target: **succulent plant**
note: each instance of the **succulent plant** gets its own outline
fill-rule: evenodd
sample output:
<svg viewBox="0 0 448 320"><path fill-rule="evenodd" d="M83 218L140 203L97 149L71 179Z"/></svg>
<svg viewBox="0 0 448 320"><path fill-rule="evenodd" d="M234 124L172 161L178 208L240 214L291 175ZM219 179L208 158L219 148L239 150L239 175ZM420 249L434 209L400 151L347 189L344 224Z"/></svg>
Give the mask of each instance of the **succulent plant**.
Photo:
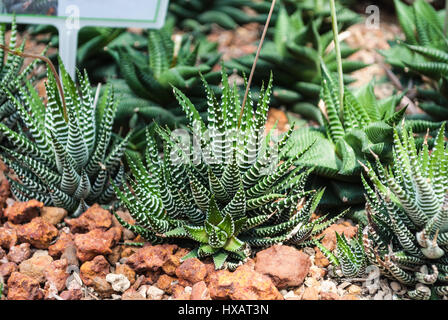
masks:
<svg viewBox="0 0 448 320"><path fill-rule="evenodd" d="M371 184L363 179L367 201L366 208L370 224L364 229L363 238L364 248L371 264L377 265L384 275L409 286L417 285L415 289L408 292L409 296L416 299L429 299L432 292L440 296L448 294L448 217L448 150L444 141L445 123L437 134L434 147L430 152L427 143L418 149L412 132L394 130L394 143L393 156L394 160L387 169L377 161L375 167L368 162L364 167Z"/></svg>
<svg viewBox="0 0 448 320"><path fill-rule="evenodd" d="M210 0L206 2L199 0L171 0L168 13L176 19L176 24L183 29L189 29L194 31L205 32L209 31L212 24L216 24L225 29L234 29L239 25L252 22L258 22L263 23L265 22L271 5L270 1L236 0ZM243 8L250 8L256 12L252 15L247 13Z"/></svg>
<svg viewBox="0 0 448 320"><path fill-rule="evenodd" d="M284 135L276 144L269 132L265 137L264 132L272 85L270 81L255 109L250 95L238 126L241 105L237 87L231 88L224 71L222 98L220 103L204 79L208 104L208 126L204 123L192 102L179 89L174 89L175 95L186 114L197 145L188 145L187 141L167 129L157 128L156 132L164 142L164 156L162 161L159 157L154 136L147 134L146 166L139 158L128 161L134 175L122 192L117 187L117 194L137 223L132 226L116 216L123 225L154 243L171 240L192 241L197 247L182 259L212 256L217 269L227 266L232 269L249 257L251 248L267 246L282 242L295 245L306 244L310 237L319 233L339 217L324 222L325 216L311 222L310 218L324 191L305 191L304 186L310 169L292 166L294 161L299 155L278 165L276 159L282 159L285 145L292 131Z"/></svg>
<svg viewBox="0 0 448 320"><path fill-rule="evenodd" d="M332 252L320 243L319 241L315 240L316 245L333 266L340 268L343 277L348 278L357 278L365 276L368 260L363 246L362 235L362 228L358 228L358 236L353 238L349 241L344 234L335 233L336 237L336 247L334 252Z"/></svg>
<svg viewBox="0 0 448 320"><path fill-rule="evenodd" d="M395 111L401 96L392 96L383 100L377 100L372 85L367 85L354 92L346 88L344 96L344 102L342 114L338 96L339 85L323 64L323 78L320 109L324 123L323 127L307 127L297 130L292 134L292 138L288 143L291 147L287 153L288 157L293 157L311 143L315 142L308 152L295 163L302 165L314 166L315 185L328 186L322 204L333 206L363 204L364 200L360 178L361 166L357 161L372 158L371 151L379 156L382 162L387 163L392 160L393 130L393 125L400 122L403 118L406 108ZM439 128L440 124L422 120L408 120L405 125L417 132L425 132L429 128L433 130Z"/></svg>
<svg viewBox="0 0 448 320"><path fill-rule="evenodd" d="M18 95L19 88L23 87L25 82L31 78L38 61L36 60L24 67L24 58L11 54L0 48L0 122L9 127L13 127L16 123L19 117L17 113L14 105L8 97L8 91L14 95ZM8 46L9 50L14 51L16 50L23 51L25 45L25 41L17 48L17 26L14 19L12 23L10 41ZM2 24L0 27L0 44L5 46L6 25Z"/></svg>
<svg viewBox="0 0 448 320"><path fill-rule="evenodd" d="M394 0L398 18L402 29L406 37L406 41L400 41L391 47L391 49L382 51L388 62L405 76L403 81L409 76L418 84L417 91L417 96L423 101L419 105L432 119L439 120L444 120L448 119L448 96L447 92L448 84L448 39L444 31L444 10L437 11L429 4L422 0L417 0L410 7L398 0ZM422 83L420 75L426 76L429 81Z"/></svg>
<svg viewBox="0 0 448 320"><path fill-rule="evenodd" d="M302 11L305 19L313 19L321 17L324 19L323 24L329 29L331 29L331 18L327 18L331 16L330 11L330 5L329 1L321 0L283 0L282 3L285 7L287 9L288 13L292 13L298 9ZM353 3L355 1L347 0L341 0L336 2L336 6L338 18L339 24L340 22L342 28L347 27L356 23L360 22L361 18L360 18L359 14L349 9L349 8Z"/></svg>
<svg viewBox="0 0 448 320"><path fill-rule="evenodd" d="M18 99L13 94L8 93L25 127L15 131L0 123L0 131L13 147L1 146L1 158L12 169L19 179L8 178L13 195L20 201L36 199L46 204L66 208L74 217L85 211L88 206L94 203L106 204L115 196L109 180L119 185L124 177L124 171L121 160L128 138L112 141L111 134L116 105L114 99L113 91L99 103L94 99L87 74L78 74L81 83L79 90L60 62L62 83L64 88L64 97L59 94L57 81L51 72L48 73L46 105L40 98L37 92L30 84L20 89Z"/></svg>
<svg viewBox="0 0 448 320"><path fill-rule="evenodd" d="M333 36L332 31L319 32L324 19L318 18L305 23L303 19L303 13L300 9L289 15L284 7L281 7L273 34L273 40L266 42L260 56L257 66L259 72L255 75L254 83L260 85L262 80L260 76L271 71L275 73L277 81L273 95L273 105L284 105L289 109L306 117L317 121L322 124L322 120L319 110L314 106L317 104L321 88L322 72L319 63L321 56L331 72L336 72L337 68L335 51L327 52ZM227 67L236 70L240 73L249 74L254 55L248 55L226 63ZM346 74L365 67L364 63L357 61L343 60L343 67ZM342 55L344 59L356 52L358 50L349 48L347 44L341 43ZM351 81L350 76L345 76L346 84Z"/></svg>
<svg viewBox="0 0 448 320"><path fill-rule="evenodd" d="M162 30L149 31L148 46L149 57L136 50L117 48L116 56L119 63L122 75L125 81L121 80L112 82L121 98L117 113L118 124L136 128L146 121L156 118L159 122L172 126L182 120L182 111L178 106L172 92L172 86L176 86L184 92L190 95L193 102L198 103L198 107L201 111L205 110L206 106L201 86L200 73L213 85L218 85L220 80L220 73L212 71L213 66L219 61L220 57L216 50L216 44L204 40L197 40L188 36L175 36L173 41L173 22L171 19Z"/></svg>

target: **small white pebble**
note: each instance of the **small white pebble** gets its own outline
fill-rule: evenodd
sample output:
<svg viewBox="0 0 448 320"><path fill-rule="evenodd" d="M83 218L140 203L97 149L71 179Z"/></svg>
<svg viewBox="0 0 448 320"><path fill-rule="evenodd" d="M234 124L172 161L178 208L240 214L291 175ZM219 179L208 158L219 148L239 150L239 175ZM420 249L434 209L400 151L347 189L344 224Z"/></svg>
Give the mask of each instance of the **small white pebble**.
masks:
<svg viewBox="0 0 448 320"><path fill-rule="evenodd" d="M188 286L184 288L184 292L187 293L191 293L192 291L192 287Z"/></svg>
<svg viewBox="0 0 448 320"><path fill-rule="evenodd" d="M383 291L379 291L373 298L373 300L383 300L384 294L384 292Z"/></svg>
<svg viewBox="0 0 448 320"><path fill-rule="evenodd" d="M320 287L322 292L328 292L337 293L337 288L335 283L329 280L324 280L323 282L322 280Z"/></svg>
<svg viewBox="0 0 448 320"><path fill-rule="evenodd" d="M154 286L150 286L147 290L147 297L152 300L161 300L163 296L164 292L164 291Z"/></svg>
<svg viewBox="0 0 448 320"><path fill-rule="evenodd" d="M294 292L295 291L290 291L283 295L284 297L284 299L293 298L297 297Z"/></svg>
<svg viewBox="0 0 448 320"><path fill-rule="evenodd" d="M391 293L386 294L383 298L383 300L394 300L391 298L393 298Z"/></svg>
<svg viewBox="0 0 448 320"><path fill-rule="evenodd" d="M130 286L130 282L128 278L125 275L121 274L115 274L111 273L107 275L106 276L106 281L108 281L111 285L113 290L117 292L123 292L127 290Z"/></svg>

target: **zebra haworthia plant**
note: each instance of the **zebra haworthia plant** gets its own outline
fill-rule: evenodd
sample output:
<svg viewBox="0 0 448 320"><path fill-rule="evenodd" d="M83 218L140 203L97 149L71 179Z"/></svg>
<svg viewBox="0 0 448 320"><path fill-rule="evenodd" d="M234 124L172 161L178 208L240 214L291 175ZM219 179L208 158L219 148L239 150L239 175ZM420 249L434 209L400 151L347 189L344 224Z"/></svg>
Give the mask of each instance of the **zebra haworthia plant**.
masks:
<svg viewBox="0 0 448 320"><path fill-rule="evenodd" d="M345 88L344 93L343 107L340 106L339 93L339 87L337 81L323 63L322 67L323 75L320 110L324 124L321 128L306 127L295 131L289 143L291 147L287 154L292 157L306 146L315 141L311 149L296 163L304 165L315 165L314 173L322 183L329 186L322 203L333 205L344 205L364 204L364 198L360 179L361 167L357 161L372 158L371 151L378 155L383 163L388 163L392 158L393 134L393 125L402 121L405 114L406 108L396 111L396 107L401 99L398 94L382 100L377 99L371 84L365 86L356 91ZM429 129L434 130L439 128L440 124L423 120L409 120L404 123L416 132L422 133Z"/></svg>
<svg viewBox="0 0 448 320"><path fill-rule="evenodd" d="M324 191L305 191L304 186L310 171L303 167L294 167L293 163L300 155L277 166L274 161L277 149L281 160L292 129L275 144L270 133L263 137L272 85L272 80L266 90L262 90L261 97L255 109L250 94L239 127L238 123L241 105L237 87L231 88L224 70L222 97L220 103L204 80L208 104L208 126L204 123L192 102L179 89L174 89L175 95L186 114L198 145L182 143L168 129L155 129L164 142L164 159L159 159L154 136L149 134L147 138L146 166L140 159L128 159L134 176L125 186L124 191L116 190L119 197L136 221L134 226L117 217L123 225L154 243L166 241L182 241L191 240L199 245L185 258L213 256L216 268L228 267L233 268L250 256L250 248L262 247L284 242L299 245L331 224L334 220L325 221L324 217L311 221L309 220Z"/></svg>
<svg viewBox="0 0 448 320"><path fill-rule="evenodd" d="M407 294L413 298L420 299L429 299L432 292L441 296L448 295L448 149L444 140L445 124L437 134L434 148L430 151L425 143L418 153L413 135L405 130L400 134L396 129L394 135L394 160L390 168L384 168L377 160L376 169L369 163L364 166L371 183L364 180L367 202L366 207L370 223L364 230L363 239L364 247L370 263L377 265L385 275L406 285L419 285Z"/></svg>
<svg viewBox="0 0 448 320"><path fill-rule="evenodd" d="M417 0L413 4L408 6L399 0L394 0L395 7L400 25L406 37L405 41L400 41L388 50L381 51L391 65L403 73L403 70L418 83L417 90L417 94L421 101L419 105L432 119L439 120L444 120L448 119L448 96L447 92L448 82L448 38L444 31L444 18L445 14L444 10L436 11L431 5L422 0ZM419 75L427 76L423 84Z"/></svg>
<svg viewBox="0 0 448 320"><path fill-rule="evenodd" d="M316 245L333 266L339 267L342 273L343 277L350 278L357 278L365 275L368 262L363 246L361 230L359 227L358 236L349 241L344 234L340 234L336 232L336 248L334 253L329 250L318 241L314 240Z"/></svg>
<svg viewBox="0 0 448 320"><path fill-rule="evenodd" d="M9 97L14 104L24 125L20 130L15 131L0 123L0 131L8 140L12 147L1 146L1 157L18 177L19 181L9 178L12 193L20 201L36 199L46 204L66 208L74 217L85 211L88 206L94 203L106 204L115 196L109 180L113 180L115 184L120 184L124 175L121 159L128 139L112 141L112 126L116 107L112 90L97 106L87 75L78 74L80 81L79 90L61 64L61 75L65 97L61 97L55 77L49 71L46 85L47 101L46 106L34 88L29 84L20 90L18 99L9 92Z"/></svg>
<svg viewBox="0 0 448 320"><path fill-rule="evenodd" d="M37 59L24 68L24 58L11 54L0 48L0 121L9 127L13 127L19 117L14 106L8 96L8 91L15 95L17 95L19 88L23 86L26 81L34 70L38 61ZM8 48L11 52L17 50L22 51L26 45L24 40L21 45L17 47L17 26L14 19L12 23L10 39ZM5 46L6 29L6 25L2 24L0 27L0 44Z"/></svg>

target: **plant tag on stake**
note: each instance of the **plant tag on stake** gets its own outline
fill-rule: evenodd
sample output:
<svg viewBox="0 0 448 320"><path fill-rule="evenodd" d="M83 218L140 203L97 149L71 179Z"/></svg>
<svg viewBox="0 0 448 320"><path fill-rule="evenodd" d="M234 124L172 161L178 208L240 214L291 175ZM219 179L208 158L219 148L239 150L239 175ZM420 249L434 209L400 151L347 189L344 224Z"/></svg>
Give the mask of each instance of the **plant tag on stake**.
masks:
<svg viewBox="0 0 448 320"><path fill-rule="evenodd" d="M15 13L17 23L32 24L48 24L53 25L59 30L59 53L70 75L74 77L75 73L78 38L78 33L81 28L88 26L94 26L127 28L132 27L150 29L158 29L164 26L169 0L46 0L0 0L0 22L11 22Z"/></svg>

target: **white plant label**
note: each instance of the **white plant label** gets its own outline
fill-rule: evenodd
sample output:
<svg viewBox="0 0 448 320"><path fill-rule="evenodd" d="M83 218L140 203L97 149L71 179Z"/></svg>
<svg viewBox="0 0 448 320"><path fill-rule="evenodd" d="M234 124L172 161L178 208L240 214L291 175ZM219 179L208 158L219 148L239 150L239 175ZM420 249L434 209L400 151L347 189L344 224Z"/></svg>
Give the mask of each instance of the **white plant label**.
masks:
<svg viewBox="0 0 448 320"><path fill-rule="evenodd" d="M60 40L59 47L59 53L70 74L74 76L76 64L77 41L79 29L86 26L97 26L126 28L130 27L150 29L160 29L164 24L169 0L0 0L0 22L11 22L15 13L17 23L32 24L51 24L58 28Z"/></svg>

